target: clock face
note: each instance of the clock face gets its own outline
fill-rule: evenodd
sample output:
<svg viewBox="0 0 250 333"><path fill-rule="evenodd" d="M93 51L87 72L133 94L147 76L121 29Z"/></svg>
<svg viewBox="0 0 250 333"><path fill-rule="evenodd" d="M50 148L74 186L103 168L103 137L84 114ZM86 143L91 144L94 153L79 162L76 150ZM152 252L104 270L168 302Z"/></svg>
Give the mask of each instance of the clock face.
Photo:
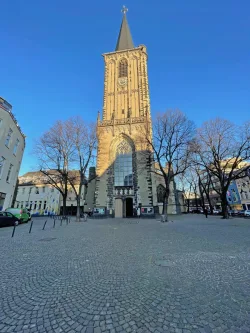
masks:
<svg viewBox="0 0 250 333"><path fill-rule="evenodd" d="M125 77L120 78L118 79L118 83L120 86L124 86L127 85L127 78Z"/></svg>

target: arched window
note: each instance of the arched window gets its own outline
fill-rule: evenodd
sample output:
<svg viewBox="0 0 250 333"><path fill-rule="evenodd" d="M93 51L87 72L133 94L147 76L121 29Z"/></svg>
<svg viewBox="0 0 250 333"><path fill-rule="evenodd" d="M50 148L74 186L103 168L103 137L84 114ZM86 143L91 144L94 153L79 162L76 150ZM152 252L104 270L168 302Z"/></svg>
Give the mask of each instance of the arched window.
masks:
<svg viewBox="0 0 250 333"><path fill-rule="evenodd" d="M133 186L133 177L132 156L132 149L129 143L125 140L123 140L118 146L116 152L116 158L114 167L115 181L115 186Z"/></svg>
<svg viewBox="0 0 250 333"><path fill-rule="evenodd" d="M157 201L158 203L162 203L164 202L165 192L165 188L164 186L160 184L159 186L158 184L157 191Z"/></svg>
<svg viewBox="0 0 250 333"><path fill-rule="evenodd" d="M119 63L119 78L122 77L127 77L128 75L128 63L126 59L122 59Z"/></svg>

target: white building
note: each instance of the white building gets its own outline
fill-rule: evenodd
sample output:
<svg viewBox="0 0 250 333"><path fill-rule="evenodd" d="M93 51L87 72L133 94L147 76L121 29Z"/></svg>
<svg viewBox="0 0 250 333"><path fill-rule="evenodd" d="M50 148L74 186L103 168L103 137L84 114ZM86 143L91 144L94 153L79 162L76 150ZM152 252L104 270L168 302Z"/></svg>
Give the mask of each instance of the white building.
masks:
<svg viewBox="0 0 250 333"><path fill-rule="evenodd" d="M6 209L12 205L13 196L20 167L22 159L25 146L25 137L20 128L12 112L12 106L6 101L0 97L0 211Z"/></svg>
<svg viewBox="0 0 250 333"><path fill-rule="evenodd" d="M29 172L19 178L19 183L18 190L14 206L17 208L22 208L26 207L29 208L32 215L57 215L62 213L63 202L61 193L55 188L49 184L47 178L40 172ZM77 205L74 190L69 186L66 204L67 210L67 215L76 215L76 207ZM82 188L81 203L81 209L83 212L84 202L84 187Z"/></svg>

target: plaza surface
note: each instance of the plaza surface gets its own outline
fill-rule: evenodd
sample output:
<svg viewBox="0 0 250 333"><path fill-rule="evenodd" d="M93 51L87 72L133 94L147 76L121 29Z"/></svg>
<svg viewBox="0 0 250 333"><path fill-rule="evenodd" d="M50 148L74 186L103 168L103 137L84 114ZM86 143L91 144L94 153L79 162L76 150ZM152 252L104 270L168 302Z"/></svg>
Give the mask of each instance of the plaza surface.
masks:
<svg viewBox="0 0 250 333"><path fill-rule="evenodd" d="M25 333L40 332L82 332L93 333L110 332L171 332L175 333L206 332L250 332L250 220L237 218L224 221L217 217L206 217L197 215L176 216L172 222L163 224L156 220L120 219L94 220L78 223L72 218L70 224L57 222L53 229L53 220L49 218L44 231L42 229L45 218L35 218L32 230L29 235L30 223L16 227L15 237L11 238L12 228L0 228L0 332L20 332Z"/></svg>

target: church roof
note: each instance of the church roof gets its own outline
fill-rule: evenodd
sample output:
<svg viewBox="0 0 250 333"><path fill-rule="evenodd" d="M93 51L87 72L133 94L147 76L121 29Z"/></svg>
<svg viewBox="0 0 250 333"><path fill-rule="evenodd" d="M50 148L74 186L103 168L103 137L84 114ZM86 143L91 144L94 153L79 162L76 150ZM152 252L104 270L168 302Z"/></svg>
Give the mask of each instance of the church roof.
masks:
<svg viewBox="0 0 250 333"><path fill-rule="evenodd" d="M134 46L132 38L129 27L126 16L127 9L124 6L123 8L123 19L121 25L119 34L117 42L115 51L120 51L134 48Z"/></svg>

